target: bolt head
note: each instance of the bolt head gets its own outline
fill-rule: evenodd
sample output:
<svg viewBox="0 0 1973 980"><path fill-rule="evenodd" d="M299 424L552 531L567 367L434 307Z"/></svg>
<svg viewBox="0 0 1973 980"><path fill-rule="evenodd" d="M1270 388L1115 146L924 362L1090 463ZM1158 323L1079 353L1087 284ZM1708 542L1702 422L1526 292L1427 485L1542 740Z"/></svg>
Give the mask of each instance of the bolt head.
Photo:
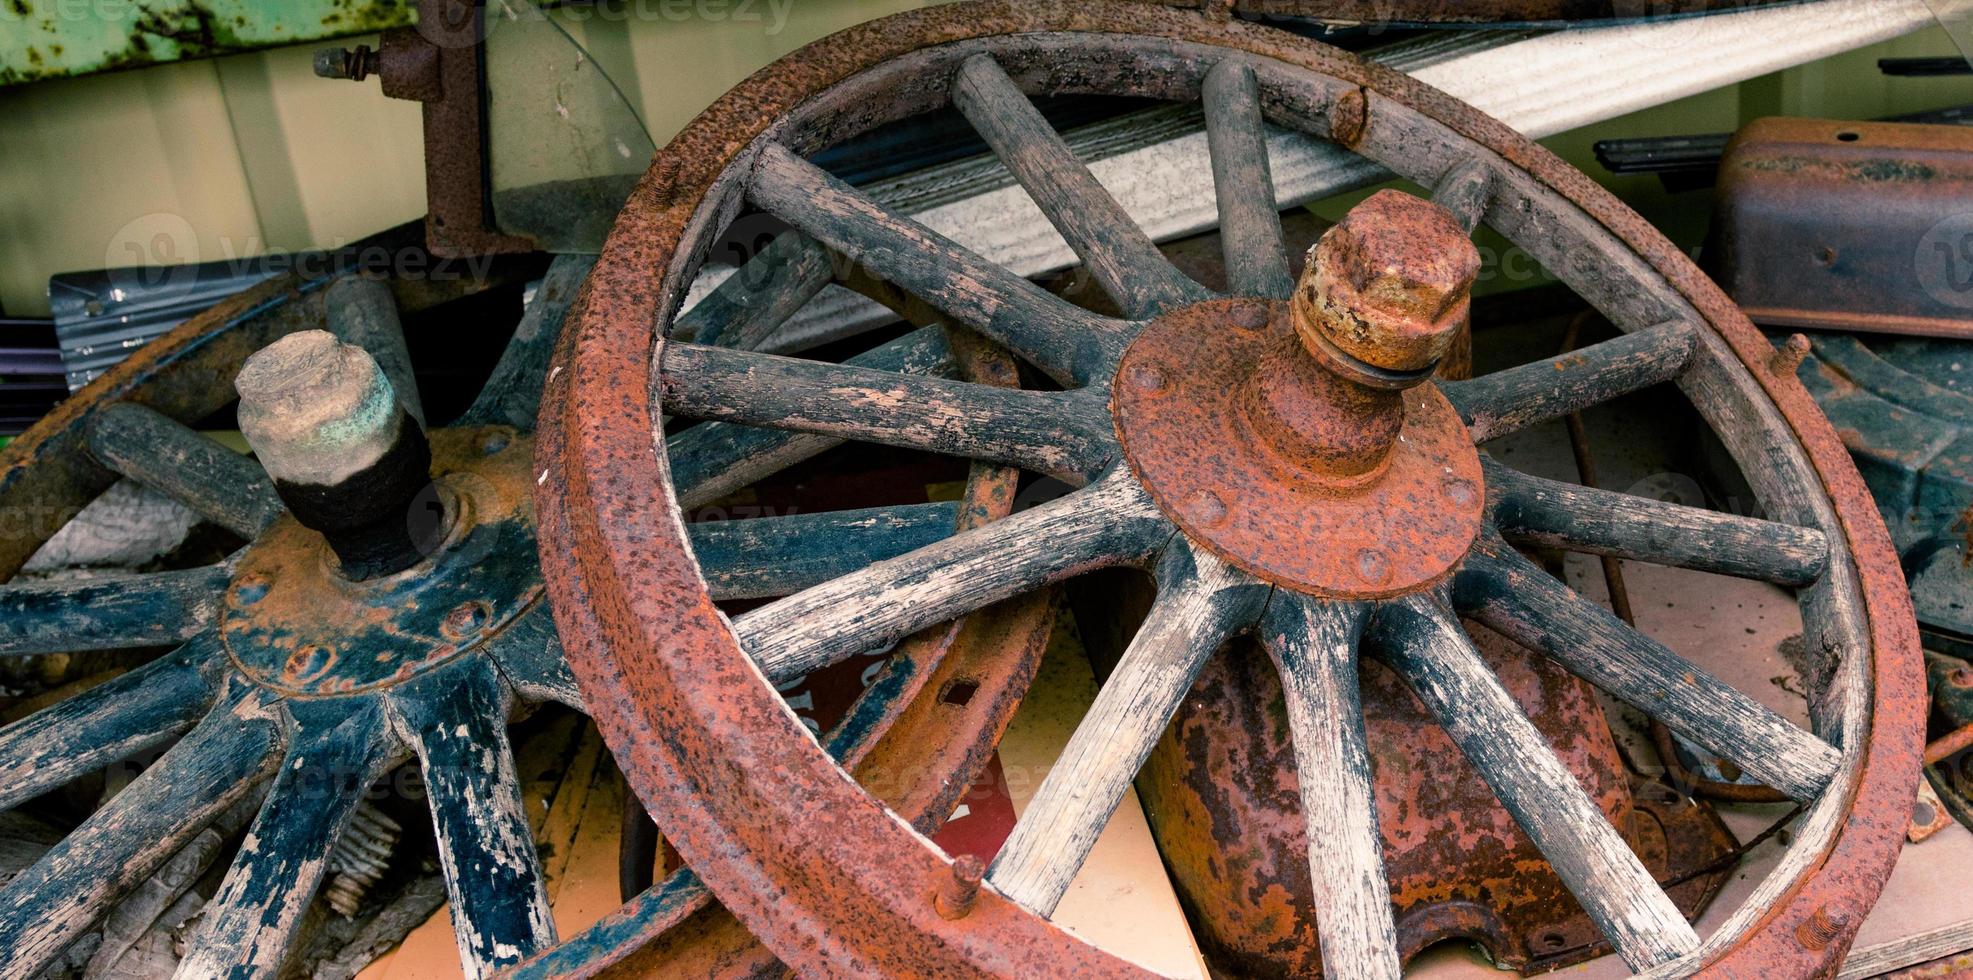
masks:
<svg viewBox="0 0 1973 980"><path fill-rule="evenodd" d="M1470 293L1481 263L1476 247L1451 213L1437 204L1394 190L1383 190L1360 203L1324 235L1311 252L1294 304L1297 330L1314 331L1343 352L1376 367L1393 371L1422 371L1438 361L1451 346L1470 309Z"/></svg>

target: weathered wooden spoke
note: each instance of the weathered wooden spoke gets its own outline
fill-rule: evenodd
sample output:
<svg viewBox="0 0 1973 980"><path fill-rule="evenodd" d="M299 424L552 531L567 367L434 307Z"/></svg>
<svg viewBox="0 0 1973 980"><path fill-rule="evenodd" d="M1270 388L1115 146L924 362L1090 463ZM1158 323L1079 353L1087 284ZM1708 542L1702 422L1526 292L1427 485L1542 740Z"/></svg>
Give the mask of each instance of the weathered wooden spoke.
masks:
<svg viewBox="0 0 1973 980"><path fill-rule="evenodd" d="M318 704L291 704L298 724L263 803L215 896L202 912L198 931L175 975L181 978L255 977L276 975L293 945L308 907L327 871L329 857L369 786L393 764L398 744L391 737L381 704L372 700L353 712Z"/></svg>
<svg viewBox="0 0 1973 980"><path fill-rule="evenodd" d="M1337 977L1398 978L1400 962L1380 834L1358 684L1358 649L1368 607L1324 602L1283 592L1276 595L1260 625L1260 636L1280 672L1295 753L1297 777L1305 822L1316 918L1325 975Z"/></svg>
<svg viewBox="0 0 1973 980"><path fill-rule="evenodd" d="M956 528L958 505L952 501L890 508L874 508L746 519L699 522L688 526L691 543L713 598L720 600L785 596L848 574L874 563L901 555L951 536Z"/></svg>
<svg viewBox="0 0 1973 980"><path fill-rule="evenodd" d="M700 506L843 443L837 437L708 421L667 438L667 450L672 478L681 507L690 508ZM955 371L944 329L929 325L846 360L846 365L906 375L949 375Z"/></svg>
<svg viewBox="0 0 1973 980"><path fill-rule="evenodd" d="M1268 595L1269 587L1176 539L1158 564L1160 594L1151 611L989 868L988 880L1006 896L1043 915L1052 913L1207 659L1237 632L1253 623Z"/></svg>
<svg viewBox="0 0 1973 980"><path fill-rule="evenodd" d="M1475 231L1484 218L1492 198L1492 173L1487 164L1476 158L1469 158L1449 169L1434 187L1432 200L1448 210L1469 234Z"/></svg>
<svg viewBox="0 0 1973 980"><path fill-rule="evenodd" d="M1696 327L1686 322L1667 322L1556 357L1468 380L1443 383L1441 388L1466 420L1476 442L1484 442L1679 376L1692 356L1697 340Z"/></svg>
<svg viewBox="0 0 1973 980"><path fill-rule="evenodd" d="M388 281L358 274L339 280L330 286L326 295L328 330L343 341L361 348L373 357L386 376L406 412L423 425L425 417L394 295Z"/></svg>
<svg viewBox="0 0 1973 980"><path fill-rule="evenodd" d="M584 707L580 691L567 665L548 603L539 601L487 642L485 649L511 687L526 699L541 702L553 701L581 711Z"/></svg>
<svg viewBox="0 0 1973 980"><path fill-rule="evenodd" d="M464 971L468 977L480 977L517 962L555 942L538 856L520 798L519 782L506 732L508 702L500 681L488 665L471 658L431 672L399 687L388 698L399 733L419 755Z"/></svg>
<svg viewBox="0 0 1973 980"><path fill-rule="evenodd" d="M1667 725L1723 758L1731 759L1753 777L1799 801L1811 802L1836 775L1840 752L1616 618L1612 613L1576 594L1492 535L1477 544L1472 558L1456 579L1456 595L1460 608L1491 628L1546 654L1562 666Z"/></svg>
<svg viewBox="0 0 1973 980"><path fill-rule="evenodd" d="M209 710L217 693L216 660L223 657L215 641L203 637L148 664L97 685L0 729L0 810L10 808L108 764L159 745L188 728Z"/></svg>
<svg viewBox="0 0 1973 980"><path fill-rule="evenodd" d="M687 417L793 430L997 462L1086 483L1114 457L1114 436L1103 403L1094 391L1038 392L688 344L670 344L664 350L663 401L667 412Z"/></svg>
<svg viewBox="0 0 1973 980"><path fill-rule="evenodd" d="M560 255L550 263L499 361L469 408L455 424L462 426L501 424L532 431L550 361L566 315L596 259L585 255Z"/></svg>
<svg viewBox="0 0 1973 980"><path fill-rule="evenodd" d="M1171 530L1128 473L1117 472L1067 496L804 591L741 616L733 623L737 637L771 680L787 680L861 652L882 648L920 629L1095 568L1141 560L1163 543Z"/></svg>
<svg viewBox="0 0 1973 980"><path fill-rule="evenodd" d="M1065 384L1089 381L1114 363L1126 340L1125 324L1081 310L925 227L886 208L776 143L762 149L748 192L758 205L978 332L1002 344Z"/></svg>
<svg viewBox="0 0 1973 980"><path fill-rule="evenodd" d="M797 231L780 235L730 275L673 324L672 339L740 350L755 350L833 279L833 258L826 247Z"/></svg>
<svg viewBox="0 0 1973 980"><path fill-rule="evenodd" d="M89 453L110 469L174 498L199 516L250 540L255 537L282 512L282 505L263 469L254 461L143 405L121 402L101 410L90 423L88 437Z"/></svg>
<svg viewBox="0 0 1973 980"><path fill-rule="evenodd" d="M1202 94L1228 288L1236 294L1286 299L1294 288L1271 175L1257 81L1251 66L1229 57L1216 64L1205 76Z"/></svg>
<svg viewBox="0 0 1973 980"><path fill-rule="evenodd" d="M1788 586L1805 586L1819 579L1828 561L1828 540L1819 530L1712 511L1534 477L1487 460L1486 480L1493 521L1503 535L1513 540L1771 582Z"/></svg>
<svg viewBox="0 0 1973 980"><path fill-rule="evenodd" d="M119 897L144 880L209 822L240 800L271 767L280 738L270 707L249 691L213 710L174 747L30 867L0 889L0 948L7 951L0 973L7 980L35 976Z"/></svg>
<svg viewBox="0 0 1973 980"><path fill-rule="evenodd" d="M1695 932L1658 884L1483 661L1455 617L1431 597L1415 596L1380 607L1378 630L1383 656L1406 678L1415 693L1460 748L1626 962L1640 970L1680 957L1699 945Z"/></svg>
<svg viewBox="0 0 1973 980"><path fill-rule="evenodd" d="M1170 265L1152 241L1078 159L1067 144L989 54L967 58L958 69L952 84L952 101L1044 213L1104 290L1131 319L1147 319L1166 309L1204 298L1207 292Z"/></svg>
<svg viewBox="0 0 1973 980"><path fill-rule="evenodd" d="M216 618L230 572L224 565L215 565L187 570L22 583L0 586L0 655L52 653L174 645L192 638Z"/></svg>

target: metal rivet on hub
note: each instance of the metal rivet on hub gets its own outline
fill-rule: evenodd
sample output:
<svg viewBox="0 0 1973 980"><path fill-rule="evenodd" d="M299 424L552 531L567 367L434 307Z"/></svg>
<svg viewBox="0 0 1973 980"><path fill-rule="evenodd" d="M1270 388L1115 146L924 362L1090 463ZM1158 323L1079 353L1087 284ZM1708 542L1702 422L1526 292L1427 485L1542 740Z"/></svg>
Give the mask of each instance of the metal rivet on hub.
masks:
<svg viewBox="0 0 1973 980"><path fill-rule="evenodd" d="M1475 498L1475 490L1471 483L1461 478L1449 476L1444 480L1444 485L1449 498L1455 503L1463 506L1471 504Z"/></svg>
<svg viewBox="0 0 1973 980"><path fill-rule="evenodd" d="M509 435L505 431L494 430L482 435L479 442L479 448L485 455L493 455L505 449L511 442Z"/></svg>
<svg viewBox="0 0 1973 980"><path fill-rule="evenodd" d="M268 591L268 586L265 582L257 580L239 582L235 589L234 595L237 604L243 606L253 605L265 597Z"/></svg>
<svg viewBox="0 0 1973 980"><path fill-rule="evenodd" d="M1148 391L1156 391L1164 388L1167 380L1163 372L1155 366L1146 364L1134 365L1129 374L1129 379L1132 385L1140 389Z"/></svg>
<svg viewBox="0 0 1973 980"><path fill-rule="evenodd" d="M1185 509L1190 517L1201 524L1210 525L1217 524L1224 520L1227 514L1226 504L1220 496L1210 491L1200 491L1187 501Z"/></svg>
<svg viewBox="0 0 1973 980"><path fill-rule="evenodd" d="M1360 551L1357 557L1357 572L1366 583L1376 584L1385 581L1390 575L1389 564L1383 553L1367 548Z"/></svg>
<svg viewBox="0 0 1973 980"><path fill-rule="evenodd" d="M456 640L470 636L484 628L492 619L492 609L488 604L479 600L472 600L456 607L449 612L440 627L447 637Z"/></svg>
<svg viewBox="0 0 1973 980"><path fill-rule="evenodd" d="M1244 305L1233 310L1229 318L1234 327L1246 330L1257 330L1266 327L1269 319L1269 309L1265 305Z"/></svg>

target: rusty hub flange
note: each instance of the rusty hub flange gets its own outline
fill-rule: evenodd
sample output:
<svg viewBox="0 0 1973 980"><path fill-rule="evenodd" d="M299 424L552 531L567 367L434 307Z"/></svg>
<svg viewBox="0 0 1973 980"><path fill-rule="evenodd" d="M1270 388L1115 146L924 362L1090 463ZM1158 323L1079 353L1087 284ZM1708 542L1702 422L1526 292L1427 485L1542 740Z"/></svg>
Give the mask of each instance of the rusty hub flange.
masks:
<svg viewBox="0 0 1973 980"><path fill-rule="evenodd" d="M541 597L541 580L535 564L529 474L533 441L502 425L475 429L442 429L431 433L434 482L445 489L452 533L425 561L395 574L355 583L338 572L336 556L323 537L286 514L244 553L224 600L218 631L234 664L253 681L286 694L306 697L355 693L399 683L449 661L501 631Z"/></svg>
<svg viewBox="0 0 1973 980"><path fill-rule="evenodd" d="M1147 325L1125 353L1113 391L1112 407L1126 460L1160 509L1194 541L1257 577L1305 593L1353 600L1402 595L1443 579L1466 553L1480 528L1485 496L1479 456L1459 415L1434 384L1412 386L1382 411L1401 414L1402 426L1387 454L1366 474L1324 480L1301 442L1332 444L1368 427L1364 420L1298 392L1260 385L1266 360L1296 365L1313 360L1302 350L1284 302L1245 298L1207 301L1182 308ZM1297 432L1277 438L1269 420L1292 399ZM1277 392L1264 402L1263 387Z"/></svg>
<svg viewBox="0 0 1973 980"><path fill-rule="evenodd" d="M801 103L857 73L913 51L962 40L1043 32L1086 32L1094 40L1135 36L1242 51L1295 70L1315 72L1417 114L1482 147L1591 216L1698 312L1727 355L1752 376L1822 480L1854 564L1869 644L1847 655L1867 658L1867 703L1838 792L1849 813L1814 866L1773 894L1764 914L1707 964L1728 973L1814 973L1837 961L1887 876L1909 813L1923 702L1910 609L1884 529L1838 440L1795 380L1767 372L1770 346L1683 254L1606 191L1512 130L1419 83L1318 44L1250 25L1214 22L1190 13L1094 4L1065 8L982 2L915 11L845 31L757 74L709 108L671 143L631 197L576 310L543 417L538 488L546 569L561 637L607 740L640 798L662 819L690 863L783 960L803 971L1117 975L1137 973L984 890L968 918L943 920L928 899L950 874L949 865L841 774L785 712L701 589L675 509L660 505L668 474L650 439L660 415L652 399L650 368L699 258L693 242L737 205L736 161ZM848 136L890 118L881 106L829 107L794 136L797 146ZM937 98L939 89L902 87L899 100ZM773 753L737 750L763 740L778 747ZM1105 75L1111 91L1130 84Z"/></svg>

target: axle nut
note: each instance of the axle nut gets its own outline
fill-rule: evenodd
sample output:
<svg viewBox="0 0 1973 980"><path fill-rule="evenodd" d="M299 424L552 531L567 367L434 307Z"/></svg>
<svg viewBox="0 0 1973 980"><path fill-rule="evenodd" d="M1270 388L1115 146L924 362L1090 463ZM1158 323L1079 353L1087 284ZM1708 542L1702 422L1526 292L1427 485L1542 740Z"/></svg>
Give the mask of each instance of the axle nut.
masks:
<svg viewBox="0 0 1973 980"><path fill-rule="evenodd" d="M1443 206L1388 188L1358 204L1314 245L1293 302L1293 322L1305 345L1320 357L1323 343L1376 368L1397 372L1418 372L1430 368L1449 350L1470 311L1470 293L1480 265L1478 251L1457 219Z"/></svg>
<svg viewBox="0 0 1973 980"><path fill-rule="evenodd" d="M286 336L248 358L234 382L240 397L238 416L241 431L272 478L294 484L331 486L375 463L393 447L405 418L389 380L368 352L340 341L324 330L308 330Z"/></svg>

